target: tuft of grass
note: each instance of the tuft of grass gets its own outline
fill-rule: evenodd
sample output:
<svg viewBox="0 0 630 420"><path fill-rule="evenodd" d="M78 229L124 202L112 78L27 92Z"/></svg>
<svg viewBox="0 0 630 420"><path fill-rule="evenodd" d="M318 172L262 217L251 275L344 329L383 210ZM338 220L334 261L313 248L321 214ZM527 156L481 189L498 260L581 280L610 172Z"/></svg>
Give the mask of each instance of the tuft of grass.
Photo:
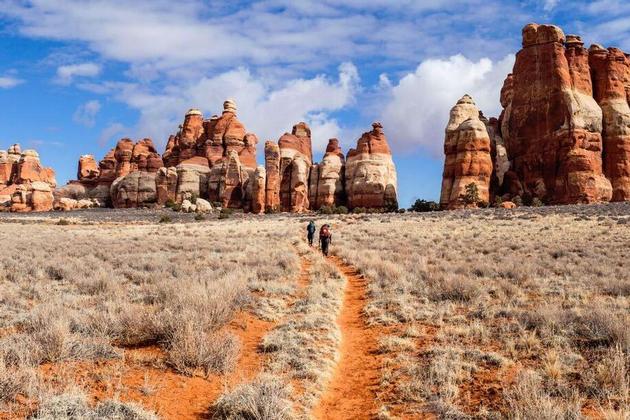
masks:
<svg viewBox="0 0 630 420"><path fill-rule="evenodd" d="M214 417L230 420L244 419L277 420L289 420L294 418L292 406L290 399L290 389L276 377L269 375L262 375L252 382L239 385L234 389L221 396L216 403L214 409Z"/></svg>

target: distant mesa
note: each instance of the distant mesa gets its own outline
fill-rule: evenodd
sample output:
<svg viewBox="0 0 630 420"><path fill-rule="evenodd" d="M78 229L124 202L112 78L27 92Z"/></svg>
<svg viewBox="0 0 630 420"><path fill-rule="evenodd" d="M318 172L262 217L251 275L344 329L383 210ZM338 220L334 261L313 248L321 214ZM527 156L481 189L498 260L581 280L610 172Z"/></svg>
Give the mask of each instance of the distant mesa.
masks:
<svg viewBox="0 0 630 420"><path fill-rule="evenodd" d="M168 203L181 203L194 197L201 198L226 208L242 209L252 213L277 212L302 212L335 206L378 208L397 208L396 170L382 126L378 123L358 140L357 146L344 157L337 139L331 139L321 163L314 163L310 127L304 122L295 123L290 133L283 134L277 142L266 141L264 147L265 165L258 165L256 161L257 136L247 131L237 116L237 106L234 100L228 99L223 104L223 112L206 120L199 109L193 108L187 111L177 133L170 136L163 154L158 154L150 138L136 142L124 137L98 164L92 155L81 155L78 165L77 179L55 191L55 207L62 210L84 207L87 202L109 207L122 208L164 206Z"/></svg>
<svg viewBox="0 0 630 420"><path fill-rule="evenodd" d="M505 201L518 199L523 202L538 200L543 203L556 204L586 203L630 200L630 57L621 50L594 44L587 51L579 35L565 35L558 26L530 24L523 28L522 49L517 53L513 71L505 80L499 99L504 110L498 118L485 119L476 107L472 98L465 94L451 111L444 142L445 162L440 203L442 208L457 208L471 206L465 199L465 187L472 183L476 185L480 201L491 204L498 198Z"/></svg>

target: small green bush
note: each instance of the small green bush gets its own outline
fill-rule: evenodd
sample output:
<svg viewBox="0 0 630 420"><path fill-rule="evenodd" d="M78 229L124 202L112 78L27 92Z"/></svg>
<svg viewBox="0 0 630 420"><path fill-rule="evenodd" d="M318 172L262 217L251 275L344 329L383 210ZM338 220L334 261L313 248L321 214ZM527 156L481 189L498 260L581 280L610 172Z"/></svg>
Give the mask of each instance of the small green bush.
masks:
<svg viewBox="0 0 630 420"><path fill-rule="evenodd" d="M169 208L173 208L178 205L177 204L174 200L170 199L168 199L165 204L165 207Z"/></svg>
<svg viewBox="0 0 630 420"><path fill-rule="evenodd" d="M532 200L531 205L533 207L540 207L544 206L544 204L542 200L536 197L535 196Z"/></svg>
<svg viewBox="0 0 630 420"><path fill-rule="evenodd" d="M465 204L470 205L474 204L477 205L480 201L478 188L475 183L471 182L465 186L465 192L463 196L463 200Z"/></svg>
<svg viewBox="0 0 630 420"><path fill-rule="evenodd" d="M500 208L503 202L503 200L501 196L496 196L495 198L494 207L499 208Z"/></svg>
<svg viewBox="0 0 630 420"><path fill-rule="evenodd" d="M199 221L203 221L205 220L205 216L203 214L199 213L195 215L194 220Z"/></svg>
<svg viewBox="0 0 630 420"><path fill-rule="evenodd" d="M364 207L357 207L353 209L352 208L352 213L357 214L367 213L368 212L366 208Z"/></svg>
<svg viewBox="0 0 630 420"><path fill-rule="evenodd" d="M396 211L400 214L402 214L406 213L406 209L402 208L401 208Z"/></svg>
<svg viewBox="0 0 630 420"><path fill-rule="evenodd" d="M167 215L162 215L159 220L159 223L163 224L166 223L171 223L172 221L171 217Z"/></svg>
<svg viewBox="0 0 630 420"><path fill-rule="evenodd" d="M61 226L65 226L70 225L70 222L67 220L62 218L62 219L59 220L56 224Z"/></svg>
<svg viewBox="0 0 630 420"><path fill-rule="evenodd" d="M335 208L334 211L335 214L348 214L349 212L347 207L343 206L339 206Z"/></svg>
<svg viewBox="0 0 630 420"><path fill-rule="evenodd" d="M512 202L518 207L524 206L523 205L523 201L521 197L519 196L515 196L514 198L513 196Z"/></svg>
<svg viewBox="0 0 630 420"><path fill-rule="evenodd" d="M417 199L414 203L409 209L409 211L418 212L424 212L439 211L439 204L433 201L429 201L422 199Z"/></svg>

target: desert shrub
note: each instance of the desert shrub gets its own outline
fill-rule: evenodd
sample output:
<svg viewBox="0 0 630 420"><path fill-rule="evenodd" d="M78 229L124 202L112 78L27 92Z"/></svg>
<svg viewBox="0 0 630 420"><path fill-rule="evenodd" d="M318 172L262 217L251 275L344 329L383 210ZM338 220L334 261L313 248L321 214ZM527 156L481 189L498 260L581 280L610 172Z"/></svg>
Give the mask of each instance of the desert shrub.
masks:
<svg viewBox="0 0 630 420"><path fill-rule="evenodd" d="M480 201L479 193L477 184L471 182L465 186L465 191L462 198L465 204L472 205L477 205Z"/></svg>
<svg viewBox="0 0 630 420"><path fill-rule="evenodd" d="M590 393L601 398L609 400L620 399L620 400L627 399L630 392L630 373L628 370L628 355L621 346L616 346L604 354L601 360L595 365L593 369L586 372L587 376L587 382Z"/></svg>
<svg viewBox="0 0 630 420"><path fill-rule="evenodd" d="M338 206L334 209L334 213L337 214L348 214L349 212L348 208L344 206Z"/></svg>
<svg viewBox="0 0 630 420"><path fill-rule="evenodd" d="M368 211L369 210L364 207L356 207L352 209L352 213L357 214L367 213Z"/></svg>
<svg viewBox="0 0 630 420"><path fill-rule="evenodd" d="M176 330L168 343L168 361L178 371L187 375L193 375L197 369L201 368L207 376L211 372L223 374L233 370L238 358L240 347L240 340L232 334L222 333L206 333L190 323Z"/></svg>
<svg viewBox="0 0 630 420"><path fill-rule="evenodd" d="M529 370L525 370L518 375L516 383L512 389L508 391L506 398L510 411L508 418L516 420L536 419L545 420L572 419L578 419L582 418L581 411L581 404L579 399L570 397L561 399L553 398L545 389L542 378L536 372Z"/></svg>
<svg viewBox="0 0 630 420"><path fill-rule="evenodd" d="M162 215L159 220L159 223L164 224L173 222L170 216L166 215Z"/></svg>
<svg viewBox="0 0 630 420"><path fill-rule="evenodd" d="M483 287L477 281L461 276L454 277L450 277L431 283L429 290L429 296L432 300L437 301L451 300L461 302L470 302L480 295Z"/></svg>
<svg viewBox="0 0 630 420"><path fill-rule="evenodd" d="M402 214L406 213L407 210L405 208L401 208L396 211L400 214Z"/></svg>
<svg viewBox="0 0 630 420"><path fill-rule="evenodd" d="M171 209L175 207L177 203L173 200L172 199L168 199L165 204L165 207L170 208L172 208Z"/></svg>
<svg viewBox="0 0 630 420"><path fill-rule="evenodd" d="M195 215L194 220L197 221L203 221L205 220L205 216L203 214L199 213Z"/></svg>
<svg viewBox="0 0 630 420"><path fill-rule="evenodd" d="M439 211L439 204L433 201L429 201L422 199L417 199L414 203L409 209L409 211L418 212L424 212Z"/></svg>
<svg viewBox="0 0 630 420"><path fill-rule="evenodd" d="M62 218L61 220L60 218L56 224L60 226L65 226L70 225L70 222L66 219Z"/></svg>
<svg viewBox="0 0 630 420"><path fill-rule="evenodd" d="M230 208L221 208L221 210L218 218L221 219L228 219L234 212L234 210Z"/></svg>
<svg viewBox="0 0 630 420"><path fill-rule="evenodd" d="M542 200L537 197L534 197L531 202L531 206L534 207L540 207L544 206L544 204Z"/></svg>
<svg viewBox="0 0 630 420"><path fill-rule="evenodd" d="M70 391L63 394L50 396L43 399L36 413L32 418L35 420L67 420L84 419L88 420L107 419L116 420L120 419L131 420L156 420L159 418L155 414L147 411L135 403L124 403L119 401L109 400L104 401L98 404L93 408L89 404L87 396L83 393L79 391L72 392Z"/></svg>
<svg viewBox="0 0 630 420"><path fill-rule="evenodd" d="M333 214L333 207L331 206L322 206L318 211L319 214L328 215Z"/></svg>
<svg viewBox="0 0 630 420"><path fill-rule="evenodd" d="M501 196L496 196L495 199L494 203L494 207L499 208L500 208L503 202L503 200Z"/></svg>
<svg viewBox="0 0 630 420"><path fill-rule="evenodd" d="M581 344L593 346L603 345L607 346L620 345L626 349L630 349L630 332L628 329L628 317L623 316L617 316L615 313L602 308L590 308L580 315L574 314L566 321L572 324L575 339Z"/></svg>
<svg viewBox="0 0 630 420"><path fill-rule="evenodd" d="M262 375L252 382L240 385L231 391L222 395L218 400L215 406L215 416L222 419L233 420L249 419L254 420L288 420L294 418L292 407L290 400L290 390L276 377L269 375Z"/></svg>
<svg viewBox="0 0 630 420"><path fill-rule="evenodd" d="M521 196L516 196L512 198L512 202L518 207L524 206L523 205L523 198L522 200Z"/></svg>
<svg viewBox="0 0 630 420"><path fill-rule="evenodd" d="M193 192L190 196L189 200L192 204L196 204L198 197L198 195L194 193Z"/></svg>
<svg viewBox="0 0 630 420"><path fill-rule="evenodd" d="M29 387L35 376L32 368L25 366L17 365L10 365L6 363L4 359L0 357L0 411L3 404L8 404L14 402L17 395L28 393Z"/></svg>

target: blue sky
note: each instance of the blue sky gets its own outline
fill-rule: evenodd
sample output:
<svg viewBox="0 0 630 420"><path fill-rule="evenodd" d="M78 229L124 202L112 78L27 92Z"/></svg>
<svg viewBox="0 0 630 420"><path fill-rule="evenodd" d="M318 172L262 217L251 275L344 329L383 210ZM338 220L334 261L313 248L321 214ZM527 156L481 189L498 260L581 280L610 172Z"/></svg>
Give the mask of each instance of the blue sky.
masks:
<svg viewBox="0 0 630 420"><path fill-rule="evenodd" d="M258 162L262 163L262 144L267 138L276 140L296 122L305 120L312 126L315 154L318 159L329 137L338 137L346 151L375 120L381 121L394 151L398 170L401 205L408 206L414 198L438 199L441 179L443 132L450 108L464 93L470 93L487 116L499 115L499 90L519 48L521 27L530 22L559 24L567 33L581 34L587 45L594 42L630 50L630 5L624 1L608 0L589 2L472 0L468 1L430 0L296 0L234 1L168 0L104 1L52 0L24 1L0 0L0 149L14 143L39 150L43 163L56 169L59 184L75 177L78 156L90 152L100 159L121 137L152 138L162 151L169 133L175 132L187 108L199 107L208 115L219 112L224 98L236 98L241 121L260 137Z"/></svg>

